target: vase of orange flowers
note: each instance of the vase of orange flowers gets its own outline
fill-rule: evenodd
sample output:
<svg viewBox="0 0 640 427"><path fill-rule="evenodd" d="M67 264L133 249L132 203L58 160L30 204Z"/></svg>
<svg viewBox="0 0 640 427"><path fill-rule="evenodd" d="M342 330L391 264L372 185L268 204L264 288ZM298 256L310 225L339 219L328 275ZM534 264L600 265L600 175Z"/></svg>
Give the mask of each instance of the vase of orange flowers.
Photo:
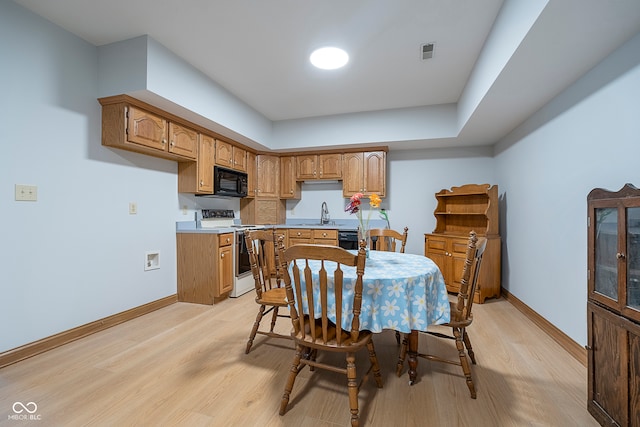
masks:
<svg viewBox="0 0 640 427"><path fill-rule="evenodd" d="M365 240L365 248L368 259L369 255L369 223L371 216L372 209L378 209L380 205L381 201L380 197L376 194L371 194L369 197L369 203L371 208L364 219L361 206L364 195L361 193L355 193L350 199L349 204L345 207L345 211L356 215L359 221L358 234L359 241Z"/></svg>

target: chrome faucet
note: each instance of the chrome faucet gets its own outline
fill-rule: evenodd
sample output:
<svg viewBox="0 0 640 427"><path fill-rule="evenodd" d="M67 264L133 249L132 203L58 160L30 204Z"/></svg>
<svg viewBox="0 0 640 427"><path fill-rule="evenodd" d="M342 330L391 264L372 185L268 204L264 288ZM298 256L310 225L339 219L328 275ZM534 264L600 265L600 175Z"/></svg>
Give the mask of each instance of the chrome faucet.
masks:
<svg viewBox="0 0 640 427"><path fill-rule="evenodd" d="M327 224L330 222L330 218L328 208L326 202L323 202L321 208L321 215L320 222L322 225Z"/></svg>

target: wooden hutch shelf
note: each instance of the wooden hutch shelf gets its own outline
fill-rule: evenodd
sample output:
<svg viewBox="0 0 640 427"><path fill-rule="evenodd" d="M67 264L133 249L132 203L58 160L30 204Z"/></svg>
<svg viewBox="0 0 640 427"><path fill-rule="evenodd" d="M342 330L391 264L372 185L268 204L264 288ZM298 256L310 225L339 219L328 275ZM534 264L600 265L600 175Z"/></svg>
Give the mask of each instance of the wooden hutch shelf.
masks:
<svg viewBox="0 0 640 427"><path fill-rule="evenodd" d="M434 214L436 221L436 226L432 234L425 234L425 255L436 262L443 274L447 288L449 292L458 292L466 251L469 232L473 230L479 235L487 238L487 246L482 264L478 286L474 300L482 304L487 297L500 297L500 271L501 241L498 231L498 186L470 184L459 187L453 187L449 190L444 189L435 194L437 205Z"/></svg>

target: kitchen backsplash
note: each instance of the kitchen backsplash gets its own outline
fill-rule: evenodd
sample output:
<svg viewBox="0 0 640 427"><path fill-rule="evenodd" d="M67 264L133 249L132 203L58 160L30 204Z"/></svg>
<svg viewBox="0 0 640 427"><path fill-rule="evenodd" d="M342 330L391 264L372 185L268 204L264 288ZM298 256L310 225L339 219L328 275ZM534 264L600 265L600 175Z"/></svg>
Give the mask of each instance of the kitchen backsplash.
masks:
<svg viewBox="0 0 640 427"><path fill-rule="evenodd" d="M320 219L322 202L326 202L331 220L342 219L355 219L355 216L343 211L348 202L348 198L343 197L341 182L329 182L325 183L302 184L302 196L300 200L286 200L286 219ZM240 199L234 198L197 198L193 195L179 193L178 198L179 205L176 221L191 221L194 217L194 212L204 209L229 209L234 210L236 218L240 218ZM371 215L372 220L380 219L378 211L373 211ZM364 210L368 210L368 201L364 200ZM380 207L385 208L386 204L384 198Z"/></svg>

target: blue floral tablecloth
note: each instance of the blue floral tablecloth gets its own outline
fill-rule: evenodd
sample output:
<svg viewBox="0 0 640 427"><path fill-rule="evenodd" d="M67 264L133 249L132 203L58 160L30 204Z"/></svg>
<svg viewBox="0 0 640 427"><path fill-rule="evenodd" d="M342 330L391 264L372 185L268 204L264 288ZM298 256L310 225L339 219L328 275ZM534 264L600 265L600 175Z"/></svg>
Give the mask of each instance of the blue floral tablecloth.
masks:
<svg viewBox="0 0 640 427"><path fill-rule="evenodd" d="M369 330L375 333L380 332L384 329L391 329L406 333L415 330L425 331L428 325L442 324L450 321L450 306L443 277L437 265L426 256L379 251L370 251L370 257L367 259L363 279L363 290L360 330ZM352 317L353 290L356 274L355 267L342 266L344 273L343 307L342 311L343 321L350 325ZM321 261L309 261L313 273L314 290L318 288L318 271ZM333 292L329 292L328 306L331 320L335 322L336 308ZM325 267L330 276L335 269L335 263L325 261ZM315 312L320 313L320 304L315 297ZM329 276L329 287L333 289L333 278ZM304 264L298 263L300 269L304 268ZM308 313L305 299L304 310Z"/></svg>

